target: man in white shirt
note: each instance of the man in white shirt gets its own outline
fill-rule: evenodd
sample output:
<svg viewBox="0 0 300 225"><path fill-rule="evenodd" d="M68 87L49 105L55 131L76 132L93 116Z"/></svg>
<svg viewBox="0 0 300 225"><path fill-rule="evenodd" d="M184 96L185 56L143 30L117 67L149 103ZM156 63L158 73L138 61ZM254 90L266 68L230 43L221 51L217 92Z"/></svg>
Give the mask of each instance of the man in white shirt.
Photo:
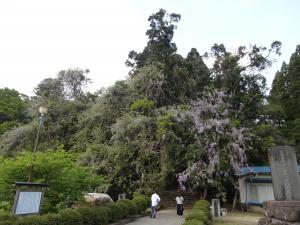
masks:
<svg viewBox="0 0 300 225"><path fill-rule="evenodd" d="M158 194L155 192L154 192L151 197L151 218L156 218L156 211L159 201L160 203L160 198Z"/></svg>

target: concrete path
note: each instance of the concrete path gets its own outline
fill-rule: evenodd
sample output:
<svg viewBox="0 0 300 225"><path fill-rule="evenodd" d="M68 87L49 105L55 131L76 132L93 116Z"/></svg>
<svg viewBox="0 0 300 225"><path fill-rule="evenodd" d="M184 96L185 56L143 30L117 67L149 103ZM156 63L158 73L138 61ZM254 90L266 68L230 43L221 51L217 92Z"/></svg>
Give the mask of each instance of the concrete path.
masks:
<svg viewBox="0 0 300 225"><path fill-rule="evenodd" d="M176 209L165 209L167 210L162 210L157 212L157 216L156 219L152 219L148 216L149 217L143 217L133 222L127 224L130 225L182 225L184 222L184 218L179 218L176 214Z"/></svg>

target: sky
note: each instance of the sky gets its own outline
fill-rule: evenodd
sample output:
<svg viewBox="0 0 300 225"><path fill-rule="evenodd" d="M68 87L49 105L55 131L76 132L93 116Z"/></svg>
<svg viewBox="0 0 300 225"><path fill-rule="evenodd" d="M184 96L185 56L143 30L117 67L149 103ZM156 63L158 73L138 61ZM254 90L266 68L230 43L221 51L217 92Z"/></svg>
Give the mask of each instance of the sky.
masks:
<svg viewBox="0 0 300 225"><path fill-rule="evenodd" d="M268 87L270 87L276 71L279 70L283 61L288 62L291 54L295 51L296 45L300 43L300 1L295 0L150 0L20 0L0 0L0 88L8 87L30 96L34 94L33 89L45 78L55 78L60 70L72 68L90 69L88 76L94 82L87 87L92 92L111 85L117 80L126 79L129 70L125 64L129 51L134 50L141 52L146 45L147 39L145 33L149 26L148 17L162 8L171 13L179 13L182 17L173 39L177 46L179 54L185 57L191 48L197 48L200 54L210 50L213 43L224 44L228 49L233 49L240 45L254 44L268 46L276 39L283 43L282 54L273 65L265 74Z"/></svg>

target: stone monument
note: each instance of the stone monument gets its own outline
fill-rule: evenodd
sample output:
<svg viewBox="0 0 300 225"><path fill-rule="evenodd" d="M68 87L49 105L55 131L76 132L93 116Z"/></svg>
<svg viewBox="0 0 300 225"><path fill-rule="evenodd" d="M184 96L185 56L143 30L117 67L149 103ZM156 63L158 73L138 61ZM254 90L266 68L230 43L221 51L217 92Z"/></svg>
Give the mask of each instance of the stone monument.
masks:
<svg viewBox="0 0 300 225"><path fill-rule="evenodd" d="M275 200L273 201L267 201L263 203L263 205L265 212L265 217L259 220L259 225L300 225L300 178L297 167L297 163L295 151L292 147L288 146L279 146L268 149L268 155L271 169L273 188Z"/></svg>

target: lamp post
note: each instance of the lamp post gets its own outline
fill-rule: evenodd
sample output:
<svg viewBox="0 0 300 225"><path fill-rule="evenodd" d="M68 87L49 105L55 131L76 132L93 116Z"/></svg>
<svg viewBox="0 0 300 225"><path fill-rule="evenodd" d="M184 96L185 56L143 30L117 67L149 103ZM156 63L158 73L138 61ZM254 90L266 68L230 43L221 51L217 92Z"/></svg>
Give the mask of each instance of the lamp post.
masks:
<svg viewBox="0 0 300 225"><path fill-rule="evenodd" d="M28 182L14 182L17 188L14 201L13 210L13 215L20 216L32 214L39 214L41 211L45 189L48 185L47 183L35 183L31 182L32 178L33 169L34 167L35 155L33 154L32 162L30 166L29 173ZM39 109L40 116L39 117L39 122L37 134L33 151L34 154L36 151L39 138L40 131L44 124L44 117L48 110L47 107L40 106Z"/></svg>
<svg viewBox="0 0 300 225"><path fill-rule="evenodd" d="M39 117L39 124L36 138L35 143L34 150L33 148L33 153L37 152L36 151L37 146L39 138L40 130L42 126L43 128L44 124L45 115L48 111L48 108L44 106L40 106L39 109L40 116ZM30 167L29 173L28 182L31 182L33 169L34 166L32 161L32 163ZM33 157L35 157L34 155ZM34 162L34 159L33 160Z"/></svg>

